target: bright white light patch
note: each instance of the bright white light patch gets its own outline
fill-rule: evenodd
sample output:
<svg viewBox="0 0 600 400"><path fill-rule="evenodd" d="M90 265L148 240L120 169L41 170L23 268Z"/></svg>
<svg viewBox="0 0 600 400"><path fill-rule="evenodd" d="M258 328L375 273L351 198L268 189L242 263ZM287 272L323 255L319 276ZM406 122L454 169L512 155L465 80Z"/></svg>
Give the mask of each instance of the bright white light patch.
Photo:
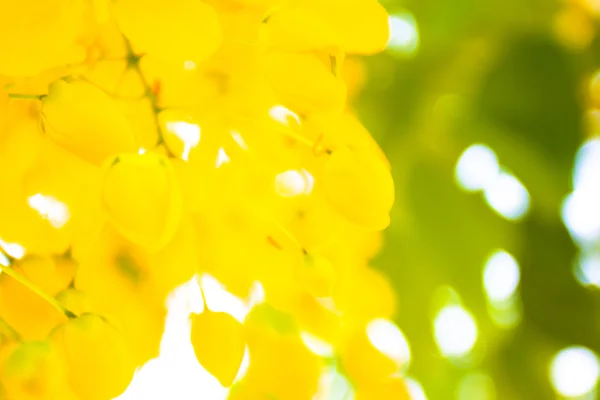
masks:
<svg viewBox="0 0 600 400"><path fill-rule="evenodd" d="M263 284L259 281L254 281L250 289L249 300L248 298L249 307L251 308L257 305L264 303L265 299L265 293Z"/></svg>
<svg viewBox="0 0 600 400"><path fill-rule="evenodd" d="M407 55L413 54L417 50L419 43L419 34L416 21L412 14L404 12L406 13L395 14L390 16L388 21L389 25L390 35L388 42L388 49L392 52Z"/></svg>
<svg viewBox="0 0 600 400"><path fill-rule="evenodd" d="M592 285L600 288L600 254L595 254L585 255L581 256L578 264L576 268L575 275L577 279L581 284L586 285Z"/></svg>
<svg viewBox="0 0 600 400"><path fill-rule="evenodd" d="M221 386L217 379L207 372L197 361L190 339L190 331L189 314L202 308L202 301L199 294L199 287L195 278L175 290L169 297L167 301L168 312L159 357L148 362L136 373L133 380L125 392L116 399L121 400L158 399L167 399L190 400L196 399L209 400L225 400L227 396L227 390Z"/></svg>
<svg viewBox="0 0 600 400"><path fill-rule="evenodd" d="M515 221L524 217L529 210L530 202L530 197L528 191L518 179L508 172L502 171L495 180L485 187L484 195L487 202L498 214L509 220Z"/></svg>
<svg viewBox="0 0 600 400"><path fill-rule="evenodd" d="M600 208L597 206L600 202L600 139L595 139L589 141L583 145L577 153L573 174L574 192L569 195L564 201L562 209L562 215L563 221L567 227L575 241L582 245L588 245L593 243L600 239Z"/></svg>
<svg viewBox="0 0 600 400"><path fill-rule="evenodd" d="M70 218L69 210L67 206L53 197L40 194L36 194L29 197L28 202L29 206L38 212L43 218L48 220L54 229L60 229L67 223Z"/></svg>
<svg viewBox="0 0 600 400"><path fill-rule="evenodd" d="M219 148L218 150L216 162L216 168L220 167L224 164L230 163L230 159L223 148Z"/></svg>
<svg viewBox="0 0 600 400"><path fill-rule="evenodd" d="M492 149L482 144L475 144L466 149L460 157L455 170L456 179L459 185L464 189L470 191L479 191L484 189L496 180L500 172L500 168L497 156Z"/></svg>
<svg viewBox="0 0 600 400"><path fill-rule="evenodd" d="M10 265L10 261L6 256L5 254L0 252L0 265L7 267Z"/></svg>
<svg viewBox="0 0 600 400"><path fill-rule="evenodd" d="M474 319L470 313L460 306L456 305L450 305L443 308L436 316L434 322L434 334L437 345L444 356L449 357L460 357L469 353L475 344L478 334L478 330Z"/></svg>
<svg viewBox="0 0 600 400"><path fill-rule="evenodd" d="M338 310L334 300L332 297L319 297L315 299L317 300L317 302L326 309L332 312L337 315L341 315L341 312Z"/></svg>
<svg viewBox="0 0 600 400"><path fill-rule="evenodd" d="M297 114L285 107L280 105L272 107L269 111L269 116L276 121L287 126L291 126L292 120L296 125L300 125L301 123L300 119Z"/></svg>
<svg viewBox="0 0 600 400"><path fill-rule="evenodd" d="M550 377L552 384L558 393L564 396L573 397L580 396L588 393L593 390L597 383L600 373L600 364L597 356L591 351L584 347L573 346L562 350L555 356L550 365Z"/></svg>
<svg viewBox="0 0 600 400"><path fill-rule="evenodd" d="M331 357L334 355L334 351L333 346L319 338L303 330L300 334L302 340L306 347L313 353L318 356L323 357Z"/></svg>
<svg viewBox="0 0 600 400"><path fill-rule="evenodd" d="M184 69L188 70L186 71L191 71L195 70L197 66L195 62L190 60L188 60L184 62Z"/></svg>
<svg viewBox="0 0 600 400"><path fill-rule="evenodd" d="M400 366L406 366L410 363L411 355L409 344L402 332L393 322L383 319L375 319L368 324L366 329L369 340L373 346L383 354L396 362Z"/></svg>
<svg viewBox="0 0 600 400"><path fill-rule="evenodd" d="M242 150L247 151L248 149L248 147L245 141L240 133L236 131L231 131L230 133L235 142L239 145Z"/></svg>
<svg viewBox="0 0 600 400"><path fill-rule="evenodd" d="M234 383L239 381L244 378L248 371L250 364L250 355L249 350L247 345L245 348L244 355L242 360L237 374L234 380Z"/></svg>
<svg viewBox="0 0 600 400"><path fill-rule="evenodd" d="M205 273L201 278L201 285L209 309L214 312L226 312L240 322L243 322L249 310L249 308L244 301L226 290L222 284L217 279Z"/></svg>
<svg viewBox="0 0 600 400"><path fill-rule="evenodd" d="M411 400L427 400L427 397L423 388L421 384L417 381L411 378L406 378L407 389L409 393L410 397Z"/></svg>
<svg viewBox="0 0 600 400"><path fill-rule="evenodd" d="M190 151L199 144L201 137L201 128L196 124L190 123L183 121L174 121L166 123L168 131L174 134L183 142L184 146L184 150L181 156L183 160L188 161Z"/></svg>
<svg viewBox="0 0 600 400"><path fill-rule="evenodd" d="M354 391L352 386L348 379L335 368L330 368L323 373L320 378L318 392L312 400L354 400Z"/></svg>
<svg viewBox="0 0 600 400"><path fill-rule="evenodd" d="M26 251L24 247L18 244L14 243L10 243L6 242L1 239L0 240L0 247L5 253L11 257L16 259L20 259L24 257Z"/></svg>
<svg viewBox="0 0 600 400"><path fill-rule="evenodd" d="M303 195L307 195L311 193L314 185L314 178L307 170L302 169L300 170L288 170L277 175L275 179L275 191L282 197L295 197Z"/></svg>
<svg viewBox="0 0 600 400"><path fill-rule="evenodd" d="M348 379L344 376L339 373L336 373L331 383L331 390L329 400L354 400L354 390L352 385Z"/></svg>
<svg viewBox="0 0 600 400"><path fill-rule="evenodd" d="M576 156L575 164L573 174L573 183L575 189L588 188L594 188L596 193L600 193L600 184L598 180L600 176L600 139L595 139L587 142L581 147Z"/></svg>
<svg viewBox="0 0 600 400"><path fill-rule="evenodd" d="M483 278L484 287L489 299L494 302L503 302L512 297L518 286L520 278L520 270L517 262L512 255L507 252L502 250L498 250L488 259L484 267Z"/></svg>
<svg viewBox="0 0 600 400"><path fill-rule="evenodd" d="M600 209L597 204L600 204L600 197L595 198L592 194L583 189L578 189L567 197L563 203L562 212L562 218L569 231L575 240L581 244L593 243L600 238Z"/></svg>

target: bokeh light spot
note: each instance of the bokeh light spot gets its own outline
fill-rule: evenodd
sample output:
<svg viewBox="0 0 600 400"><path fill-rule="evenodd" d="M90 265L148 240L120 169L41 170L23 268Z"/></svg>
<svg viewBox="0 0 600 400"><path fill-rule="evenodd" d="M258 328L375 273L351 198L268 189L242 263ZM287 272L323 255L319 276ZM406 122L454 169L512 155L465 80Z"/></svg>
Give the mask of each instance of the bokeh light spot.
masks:
<svg viewBox="0 0 600 400"><path fill-rule="evenodd" d="M327 368L322 374L319 381L319 389L313 400L354 400L354 390L349 380L334 367L330 368Z"/></svg>
<svg viewBox="0 0 600 400"><path fill-rule="evenodd" d="M478 334L478 328L472 315L462 307L458 305L448 305L440 310L434 321L434 334L436 342L442 354L447 357L461 357L469 353L475 344Z"/></svg>
<svg viewBox="0 0 600 400"><path fill-rule="evenodd" d="M409 391L410 399L413 400L427 400L427 397L424 390L422 386L417 380L410 378L406 378L406 382L408 393Z"/></svg>
<svg viewBox="0 0 600 400"><path fill-rule="evenodd" d="M479 191L484 189L496 180L500 172L500 168L497 156L492 149L482 144L475 144L466 149L460 157L455 170L455 175L459 186L468 191Z"/></svg>
<svg viewBox="0 0 600 400"><path fill-rule="evenodd" d="M302 340L306 347L313 353L321 357L332 357L334 354L334 350L332 345L306 331L302 331L300 334Z"/></svg>
<svg viewBox="0 0 600 400"><path fill-rule="evenodd" d="M380 318L372 321L368 324L366 329L368 338L373 346L382 353L402 366L407 367L411 359L411 353L409 344L402 332L393 322Z"/></svg>
<svg viewBox="0 0 600 400"><path fill-rule="evenodd" d="M521 182L514 176L506 171L502 171L495 180L485 187L484 196L489 206L505 219L513 221L519 220L525 216L529 210L530 206L530 196L527 190Z"/></svg>
<svg viewBox="0 0 600 400"><path fill-rule="evenodd" d="M506 301L512 297L516 290L520 279L520 271L518 263L511 254L503 250L498 250L491 255L486 262L483 273L483 282L486 293L489 299L494 302L502 302Z"/></svg>
<svg viewBox="0 0 600 400"><path fill-rule="evenodd" d="M420 41L417 23L413 15L407 12L401 12L390 16L388 21L389 25L390 34L388 42L388 51L396 54L407 55L412 55L417 51Z"/></svg>
<svg viewBox="0 0 600 400"><path fill-rule="evenodd" d="M563 223L564 222L575 241L584 246L592 244L600 238L600 203L600 139L596 139L589 141L583 145L577 153L573 175L574 191L567 197L563 203L562 212Z"/></svg>
<svg viewBox="0 0 600 400"><path fill-rule="evenodd" d="M593 286L600 287L600 254L596 253L590 254L582 254L579 258L578 262L575 269L575 276L578 281L583 285L588 286Z"/></svg>
<svg viewBox="0 0 600 400"><path fill-rule="evenodd" d="M557 392L564 396L571 397L581 396L593 390L598 380L600 372L600 364L597 356L591 351L585 347L573 346L562 350L552 359L550 366L550 376L551 382Z"/></svg>
<svg viewBox="0 0 600 400"><path fill-rule="evenodd" d="M600 238L600 210L598 206L600 199L596 199L584 190L576 190L567 197L563 203L562 212L562 219L575 241L582 245L590 244Z"/></svg>

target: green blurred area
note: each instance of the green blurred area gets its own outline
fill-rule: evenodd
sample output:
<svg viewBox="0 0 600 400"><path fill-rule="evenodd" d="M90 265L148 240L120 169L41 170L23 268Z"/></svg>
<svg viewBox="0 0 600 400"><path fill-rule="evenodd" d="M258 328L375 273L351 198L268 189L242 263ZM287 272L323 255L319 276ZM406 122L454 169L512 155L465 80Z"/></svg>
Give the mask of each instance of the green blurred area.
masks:
<svg viewBox="0 0 600 400"><path fill-rule="evenodd" d="M567 346L581 345L600 354L600 297L597 290L582 286L574 277L573 266L579 251L560 216L563 199L572 191L572 174L576 153L589 134L585 120L588 104L587 83L600 64L600 42L597 38L578 49L566 45L556 32L557 17L570 3L548 0L436 0L384 1L391 15L413 15L418 31L419 45L410 56L389 52L367 59L369 83L358 101L357 112L388 155L393 167L397 199L384 249L373 264L390 278L398 294L397 322L410 343L413 358L407 374L421 382L429 399L487 400L482 389L459 390L481 372L492 378L495 394L489 399L554 399L558 396L551 386L548 369L553 356ZM501 165L517 177L529 191L531 202L527 215L518 221L510 221L496 213L479 194L462 190L456 182L455 167L463 151L475 143L486 144L496 153ZM515 312L521 315L518 323L506 328L494 321L482 282L483 265L495 249L506 249L519 263L521 275ZM434 339L433 321L437 311L448 301L457 301L475 317L479 338L469 356L457 360L443 357ZM590 26L596 28L597 18L589 15Z"/></svg>

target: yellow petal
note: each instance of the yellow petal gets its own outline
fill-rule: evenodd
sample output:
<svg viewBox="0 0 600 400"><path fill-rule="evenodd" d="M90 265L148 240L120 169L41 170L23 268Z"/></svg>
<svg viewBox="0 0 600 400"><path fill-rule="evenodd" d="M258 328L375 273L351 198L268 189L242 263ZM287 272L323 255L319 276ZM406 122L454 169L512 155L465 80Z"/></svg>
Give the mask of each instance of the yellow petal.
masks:
<svg viewBox="0 0 600 400"><path fill-rule="evenodd" d="M335 67L333 59L321 60L316 54L299 54L280 52L272 52L265 57L265 73L281 102L293 111L301 114L313 112L341 112L345 106L346 98L346 85L340 77L335 76Z"/></svg>
<svg viewBox="0 0 600 400"><path fill-rule="evenodd" d="M91 314L86 314L71 320L55 330L50 339L52 344L56 347L66 364L68 381L74 392L83 399L90 400L104 400L114 398L124 391L133 377L135 367L128 349L121 334L101 317Z"/></svg>
<svg viewBox="0 0 600 400"><path fill-rule="evenodd" d="M166 158L152 153L148 153L140 155L131 155L127 154L116 157L107 166L102 191L102 200L110 221L123 236L132 241L151 251L157 251L171 239L179 226L182 215L182 202L180 189L171 166Z"/></svg>
<svg viewBox="0 0 600 400"><path fill-rule="evenodd" d="M243 326L230 315L222 312L213 312L206 310L201 314L191 314L191 339L195 354L201 365L210 373L219 380L222 385L226 387L230 386L236 376L244 356L245 344Z"/></svg>
<svg viewBox="0 0 600 400"><path fill-rule="evenodd" d="M175 0L171 1L153 0L118 0L116 4L117 17L120 28L131 42L137 52L155 55L167 61L182 63L186 61L200 62L205 60L217 50L222 40L222 33L217 14L211 6L199 0Z"/></svg>
<svg viewBox="0 0 600 400"><path fill-rule="evenodd" d="M42 113L44 117L44 126L46 134L54 141L68 150L90 162L100 165L107 157L124 152L136 152L133 133L125 116L118 107L114 100L96 86L83 81L74 81L70 83L64 80L57 80L50 87L48 96L43 99Z"/></svg>
<svg viewBox="0 0 600 400"><path fill-rule="evenodd" d="M370 153L355 151L348 148L343 148L333 152L325 167L323 175L323 188L328 199L338 212L352 222L370 229L379 230L386 228L389 223L389 213L393 205L395 196L393 179L390 172L379 158Z"/></svg>

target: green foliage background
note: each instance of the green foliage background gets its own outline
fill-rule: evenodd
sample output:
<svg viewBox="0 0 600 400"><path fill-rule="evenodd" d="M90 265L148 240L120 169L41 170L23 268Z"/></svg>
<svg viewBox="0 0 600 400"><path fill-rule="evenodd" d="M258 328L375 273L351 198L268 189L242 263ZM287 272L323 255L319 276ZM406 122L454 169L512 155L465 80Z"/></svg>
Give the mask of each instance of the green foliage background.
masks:
<svg viewBox="0 0 600 400"><path fill-rule="evenodd" d="M555 38L552 27L561 2L549 0L405 0L384 2L389 11L408 10L413 14L419 26L420 46L413 57L399 57L386 53L368 59L369 82L356 107L361 118L385 150L392 162L397 198L384 250L373 264L391 278L400 303L396 320L410 342L413 358L409 373L422 383L430 399L452 399L462 378L475 370L490 374L494 381L497 399L556 399L548 378L548 365L553 355L567 345L582 345L600 353L600 297L597 291L581 286L574 278L573 265L578 251L559 215L562 201L572 188L571 176L575 154L585 138L586 82L600 64L600 42L596 38L588 50L576 52L562 47ZM462 191L455 182L454 169L460 154L473 143L484 143L494 149L500 161L522 181L531 194L531 210L525 219L516 223L501 219L480 196ZM501 329L491 320L482 283L482 266L491 252L501 247L515 256L521 267L520 293L522 320L514 329ZM479 335L472 360L456 364L442 358L433 338L432 318L448 284L454 288L478 322Z"/></svg>

